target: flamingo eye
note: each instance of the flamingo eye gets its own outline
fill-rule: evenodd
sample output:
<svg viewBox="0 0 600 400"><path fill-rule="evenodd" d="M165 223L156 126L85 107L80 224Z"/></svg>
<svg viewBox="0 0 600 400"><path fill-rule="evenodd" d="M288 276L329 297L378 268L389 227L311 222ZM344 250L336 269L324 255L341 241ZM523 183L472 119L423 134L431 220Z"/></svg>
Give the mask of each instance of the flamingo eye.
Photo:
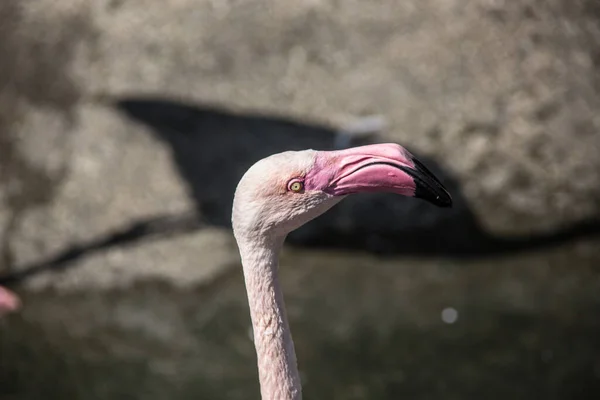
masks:
<svg viewBox="0 0 600 400"><path fill-rule="evenodd" d="M304 188L304 184L302 181L298 180L293 180L288 183L288 190L298 193L302 192Z"/></svg>

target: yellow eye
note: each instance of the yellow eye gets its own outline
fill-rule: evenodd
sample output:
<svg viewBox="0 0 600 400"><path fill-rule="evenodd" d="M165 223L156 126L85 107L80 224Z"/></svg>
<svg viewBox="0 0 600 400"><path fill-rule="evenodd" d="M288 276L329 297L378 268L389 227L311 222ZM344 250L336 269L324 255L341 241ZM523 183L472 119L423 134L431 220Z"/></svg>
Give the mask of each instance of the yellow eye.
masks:
<svg viewBox="0 0 600 400"><path fill-rule="evenodd" d="M302 182L298 181L294 181L289 185L289 189L294 192L299 192L303 190L304 186Z"/></svg>

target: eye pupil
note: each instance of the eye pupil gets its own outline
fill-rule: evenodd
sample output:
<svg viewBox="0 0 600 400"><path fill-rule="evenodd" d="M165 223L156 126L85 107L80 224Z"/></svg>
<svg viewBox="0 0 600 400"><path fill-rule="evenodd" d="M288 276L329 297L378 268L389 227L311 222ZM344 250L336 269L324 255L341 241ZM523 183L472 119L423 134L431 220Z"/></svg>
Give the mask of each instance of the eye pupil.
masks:
<svg viewBox="0 0 600 400"><path fill-rule="evenodd" d="M295 182L291 184L290 189L295 192L298 192L302 190L303 186L301 182Z"/></svg>

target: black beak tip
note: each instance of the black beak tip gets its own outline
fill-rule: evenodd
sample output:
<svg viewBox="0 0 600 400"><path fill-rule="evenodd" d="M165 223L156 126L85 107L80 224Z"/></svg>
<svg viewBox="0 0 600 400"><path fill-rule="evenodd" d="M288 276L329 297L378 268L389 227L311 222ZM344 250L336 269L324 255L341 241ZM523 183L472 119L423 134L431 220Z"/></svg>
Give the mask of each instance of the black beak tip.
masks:
<svg viewBox="0 0 600 400"><path fill-rule="evenodd" d="M435 175L428 170L419 160L413 158L414 168L411 173L416 185L414 197L423 199L439 207L446 208L452 208L453 202L451 195Z"/></svg>
<svg viewBox="0 0 600 400"><path fill-rule="evenodd" d="M451 196L443 187L433 188L429 185L417 182L414 197L422 199L431 203L436 206L443 208L451 208L453 205L453 201Z"/></svg>
<svg viewBox="0 0 600 400"><path fill-rule="evenodd" d="M449 193L446 193L446 199L440 202L439 206L441 207L448 208L452 208L453 206L453 202L452 198Z"/></svg>

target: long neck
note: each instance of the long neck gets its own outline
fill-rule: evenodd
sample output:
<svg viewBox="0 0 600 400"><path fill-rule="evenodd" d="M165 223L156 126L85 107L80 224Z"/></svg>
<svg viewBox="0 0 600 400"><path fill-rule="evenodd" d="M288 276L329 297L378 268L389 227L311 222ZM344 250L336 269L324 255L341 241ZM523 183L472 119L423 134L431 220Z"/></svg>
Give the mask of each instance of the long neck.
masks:
<svg viewBox="0 0 600 400"><path fill-rule="evenodd" d="M242 261L253 329L253 334L257 357L262 400L300 400L302 396L301 391L301 383L298 370L294 346L287 318L284 301L278 278L278 256L283 240L272 242L250 243L242 240L238 242Z"/></svg>

